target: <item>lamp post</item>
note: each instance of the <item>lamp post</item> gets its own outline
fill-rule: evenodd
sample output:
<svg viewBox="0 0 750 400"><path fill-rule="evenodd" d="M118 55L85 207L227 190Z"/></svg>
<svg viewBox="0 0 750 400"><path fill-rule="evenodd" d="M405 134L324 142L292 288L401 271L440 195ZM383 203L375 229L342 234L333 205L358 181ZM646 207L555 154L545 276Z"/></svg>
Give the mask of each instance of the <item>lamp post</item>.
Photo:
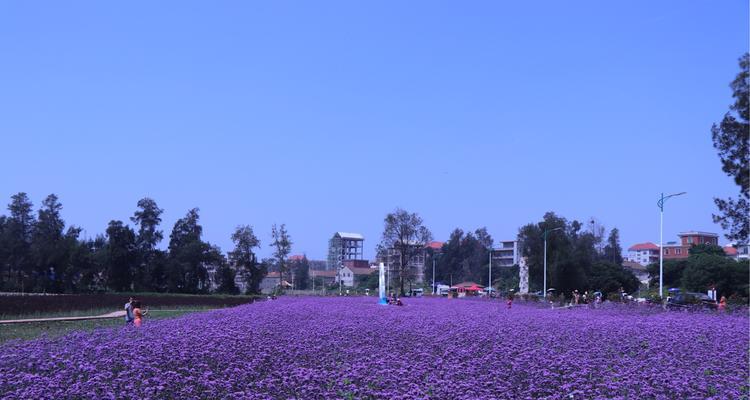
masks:
<svg viewBox="0 0 750 400"><path fill-rule="evenodd" d="M662 192L660 199L656 202L660 210L660 242L659 249L660 253L659 260L659 296L663 298L663 256L664 252L663 247L663 220L664 204L667 199L685 194L687 192L681 192L665 196Z"/></svg>
<svg viewBox="0 0 750 400"><path fill-rule="evenodd" d="M342 273L343 271L343 264L340 264L338 270L340 289L339 295L341 296L342 295L343 277Z"/></svg>
<svg viewBox="0 0 750 400"><path fill-rule="evenodd" d="M489 259L488 288L488 297L489 299L491 295L492 285L492 252L493 250L491 246L489 249Z"/></svg>
<svg viewBox="0 0 750 400"><path fill-rule="evenodd" d="M435 293L435 261L436 261L434 256L433 254L432 261L432 293L433 297Z"/></svg>
<svg viewBox="0 0 750 400"><path fill-rule="evenodd" d="M543 235L544 239L544 265L543 288L543 297L546 298L547 288L547 237L549 233L554 231L563 229L562 227L558 227L550 230L545 230Z"/></svg>

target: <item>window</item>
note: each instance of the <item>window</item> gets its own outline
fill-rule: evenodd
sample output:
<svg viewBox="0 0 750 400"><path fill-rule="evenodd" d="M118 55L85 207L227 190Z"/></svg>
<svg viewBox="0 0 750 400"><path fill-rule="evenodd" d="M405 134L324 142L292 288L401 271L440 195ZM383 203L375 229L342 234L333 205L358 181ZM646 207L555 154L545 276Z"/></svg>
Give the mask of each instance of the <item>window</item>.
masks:
<svg viewBox="0 0 750 400"><path fill-rule="evenodd" d="M669 249L666 249L665 247L664 251L664 255L669 255Z"/></svg>
<svg viewBox="0 0 750 400"><path fill-rule="evenodd" d="M680 255L681 254L681 250L682 249L679 248L675 249L675 253L676 255Z"/></svg>
<svg viewBox="0 0 750 400"><path fill-rule="evenodd" d="M694 243L693 242L693 237L691 236L690 235L687 239L687 243L690 244Z"/></svg>

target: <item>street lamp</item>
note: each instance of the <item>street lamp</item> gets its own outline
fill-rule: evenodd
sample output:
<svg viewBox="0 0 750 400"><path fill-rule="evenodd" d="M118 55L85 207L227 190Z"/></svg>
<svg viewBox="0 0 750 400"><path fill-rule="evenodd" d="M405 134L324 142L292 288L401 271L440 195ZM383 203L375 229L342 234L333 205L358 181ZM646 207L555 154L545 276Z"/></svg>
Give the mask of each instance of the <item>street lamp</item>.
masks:
<svg viewBox="0 0 750 400"><path fill-rule="evenodd" d="M544 265L543 288L543 297L546 298L547 288L547 237L549 233L558 230L562 230L562 227L558 227L550 230L545 230L543 235L544 239Z"/></svg>
<svg viewBox="0 0 750 400"><path fill-rule="evenodd" d="M664 193L661 193L661 198L656 202L660 210L660 242L659 249L660 253L659 262L659 296L663 298L663 256L664 252L663 247L663 220L664 204L667 199L685 194L687 192L682 192L678 193L672 194L664 197Z"/></svg>
<svg viewBox="0 0 750 400"><path fill-rule="evenodd" d="M436 261L434 256L433 254L432 261L432 293L433 297L435 293L435 261Z"/></svg>
<svg viewBox="0 0 750 400"><path fill-rule="evenodd" d="M491 246L490 245L489 252L489 265L488 290L488 298L490 298L492 287L492 278L491 280L492 274L492 254L493 250Z"/></svg>
<svg viewBox="0 0 750 400"><path fill-rule="evenodd" d="M432 295L435 295L436 286L435 281L435 269L436 261L437 257L441 255L441 253L439 253L433 252L431 257L432 259Z"/></svg>

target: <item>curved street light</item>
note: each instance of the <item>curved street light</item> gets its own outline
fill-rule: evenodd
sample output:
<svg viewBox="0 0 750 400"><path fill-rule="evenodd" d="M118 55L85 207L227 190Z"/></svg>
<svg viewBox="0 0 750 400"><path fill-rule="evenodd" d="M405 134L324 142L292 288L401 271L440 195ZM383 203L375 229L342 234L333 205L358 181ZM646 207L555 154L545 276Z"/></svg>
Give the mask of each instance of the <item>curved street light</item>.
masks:
<svg viewBox="0 0 750 400"><path fill-rule="evenodd" d="M663 245L663 222L664 204L667 199L678 196L686 194L688 192L680 192L665 196L664 193L661 193L661 198L656 202L660 210L660 241L659 250L660 254L659 257L659 296L663 298L663 256L664 252Z"/></svg>
<svg viewBox="0 0 750 400"><path fill-rule="evenodd" d="M555 231L564 229L561 227L545 230L543 235L544 241L544 266L543 289L543 297L546 298L547 292L547 237L549 233Z"/></svg>

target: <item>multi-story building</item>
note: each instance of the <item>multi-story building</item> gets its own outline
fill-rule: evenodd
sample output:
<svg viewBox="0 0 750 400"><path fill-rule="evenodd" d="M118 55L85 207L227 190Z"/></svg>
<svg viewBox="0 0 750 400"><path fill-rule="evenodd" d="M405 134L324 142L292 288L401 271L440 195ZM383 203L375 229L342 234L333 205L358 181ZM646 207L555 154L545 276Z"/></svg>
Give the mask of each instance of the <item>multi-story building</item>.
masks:
<svg viewBox="0 0 750 400"><path fill-rule="evenodd" d="M743 260L749 260L750 256L747 244L739 244L731 243L723 247L725 254L729 257L733 259L738 261Z"/></svg>
<svg viewBox="0 0 750 400"><path fill-rule="evenodd" d="M692 231L688 231L677 234L680 238L680 242L668 242L664 245L662 250L664 259L686 259L689 255L689 250L693 245L708 244L718 245L718 234L706 232Z"/></svg>
<svg viewBox="0 0 750 400"><path fill-rule="evenodd" d="M424 270L427 253L427 247L425 246L414 244L416 245L410 245L414 250L413 255L407 262L407 276L414 284L421 285L424 281ZM387 249L386 262L389 271L399 271L401 263L401 251L394 247Z"/></svg>
<svg viewBox="0 0 750 400"><path fill-rule="evenodd" d="M364 240L363 235L356 233L336 232L329 241L329 249L326 270L337 270L343 266L343 262L347 260L363 260L364 250L363 244Z"/></svg>
<svg viewBox="0 0 750 400"><path fill-rule="evenodd" d="M628 249L628 253L625 260L637 263L643 266L646 266L652 263L658 262L659 258L659 245L649 242L635 244Z"/></svg>
<svg viewBox="0 0 750 400"><path fill-rule="evenodd" d="M493 265L507 267L518 265L521 249L517 240L499 241L499 247L493 250Z"/></svg>
<svg viewBox="0 0 750 400"><path fill-rule="evenodd" d="M340 271L335 280L337 282L341 279L343 287L353 287L357 284L356 277L359 276L367 276L378 271L378 269L374 268L364 267L366 268L344 266Z"/></svg>

